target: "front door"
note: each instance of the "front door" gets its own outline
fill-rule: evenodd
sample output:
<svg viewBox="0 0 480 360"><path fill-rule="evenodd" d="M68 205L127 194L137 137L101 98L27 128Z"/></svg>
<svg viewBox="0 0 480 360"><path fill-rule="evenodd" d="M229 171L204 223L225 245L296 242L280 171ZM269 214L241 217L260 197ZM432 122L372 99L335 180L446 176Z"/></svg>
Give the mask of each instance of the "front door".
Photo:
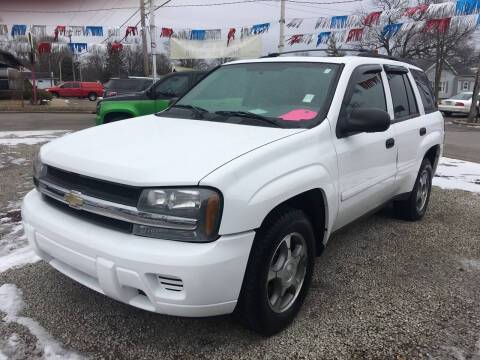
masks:
<svg viewBox="0 0 480 360"><path fill-rule="evenodd" d="M392 128L382 132L351 134L347 136L339 135L334 139L337 155L339 178L338 182L339 192L339 213L333 230L339 228L387 201L393 196L395 183L397 146ZM386 95L382 73L382 68L378 65L363 65L357 67L353 72L348 85L337 122L337 126L350 115L353 109L366 108L375 108L387 111Z"/></svg>

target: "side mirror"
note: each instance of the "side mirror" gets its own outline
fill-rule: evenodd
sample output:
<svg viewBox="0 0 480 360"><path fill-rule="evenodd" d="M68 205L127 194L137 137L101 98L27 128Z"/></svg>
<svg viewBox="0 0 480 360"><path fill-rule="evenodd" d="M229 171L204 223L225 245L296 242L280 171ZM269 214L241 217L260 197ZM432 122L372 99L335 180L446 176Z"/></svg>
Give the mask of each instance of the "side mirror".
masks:
<svg viewBox="0 0 480 360"><path fill-rule="evenodd" d="M368 132L366 133L381 132L385 131L389 128L391 120L389 114L385 111L374 108L362 108L358 109L354 109L351 113L349 117L341 120L340 132L341 138L353 133Z"/></svg>

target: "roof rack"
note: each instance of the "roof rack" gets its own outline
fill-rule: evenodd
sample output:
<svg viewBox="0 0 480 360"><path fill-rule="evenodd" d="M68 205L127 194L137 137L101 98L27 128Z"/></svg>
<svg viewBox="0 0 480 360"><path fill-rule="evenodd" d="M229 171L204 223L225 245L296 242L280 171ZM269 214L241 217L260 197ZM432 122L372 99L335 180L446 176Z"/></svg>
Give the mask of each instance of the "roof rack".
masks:
<svg viewBox="0 0 480 360"><path fill-rule="evenodd" d="M337 51L342 51L357 52L356 56L364 57L379 58L387 59L392 60L404 62L410 62L407 60L387 55L380 54L376 53L372 50L364 49L356 49L342 48L338 48ZM278 57L278 56L286 54L304 52L317 52L315 51L326 52L330 49L305 49L303 50L295 50L277 53L269 53L268 55L260 57L263 58Z"/></svg>
<svg viewBox="0 0 480 360"><path fill-rule="evenodd" d="M327 49L304 49L302 50L294 50L282 52L270 53L267 55L260 57L262 58L277 57L281 55L293 53L306 52L316 52L318 51L323 52L327 52L331 50ZM361 49L356 49L338 48L337 51L347 51L354 52L371 53L371 50Z"/></svg>

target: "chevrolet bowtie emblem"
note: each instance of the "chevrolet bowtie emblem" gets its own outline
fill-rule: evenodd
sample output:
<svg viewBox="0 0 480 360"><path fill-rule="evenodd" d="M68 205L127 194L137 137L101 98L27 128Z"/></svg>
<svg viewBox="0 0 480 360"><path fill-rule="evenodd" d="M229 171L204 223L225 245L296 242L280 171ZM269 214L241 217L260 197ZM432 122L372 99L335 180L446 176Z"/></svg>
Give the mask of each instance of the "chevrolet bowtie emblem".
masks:
<svg viewBox="0 0 480 360"><path fill-rule="evenodd" d="M80 197L81 193L72 191L64 195L64 200L68 203L70 207L76 208L80 208L83 205L84 201L82 197L81 196Z"/></svg>

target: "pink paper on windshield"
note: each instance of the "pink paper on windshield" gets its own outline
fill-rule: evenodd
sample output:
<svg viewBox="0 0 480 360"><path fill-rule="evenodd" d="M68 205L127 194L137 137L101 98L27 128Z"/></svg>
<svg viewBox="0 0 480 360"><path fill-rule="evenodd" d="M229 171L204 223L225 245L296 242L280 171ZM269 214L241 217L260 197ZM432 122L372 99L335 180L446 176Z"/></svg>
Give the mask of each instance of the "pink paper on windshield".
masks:
<svg viewBox="0 0 480 360"><path fill-rule="evenodd" d="M316 117L318 113L317 112L305 109L296 109L284 114L277 117L288 121L293 121L308 120L312 119Z"/></svg>

